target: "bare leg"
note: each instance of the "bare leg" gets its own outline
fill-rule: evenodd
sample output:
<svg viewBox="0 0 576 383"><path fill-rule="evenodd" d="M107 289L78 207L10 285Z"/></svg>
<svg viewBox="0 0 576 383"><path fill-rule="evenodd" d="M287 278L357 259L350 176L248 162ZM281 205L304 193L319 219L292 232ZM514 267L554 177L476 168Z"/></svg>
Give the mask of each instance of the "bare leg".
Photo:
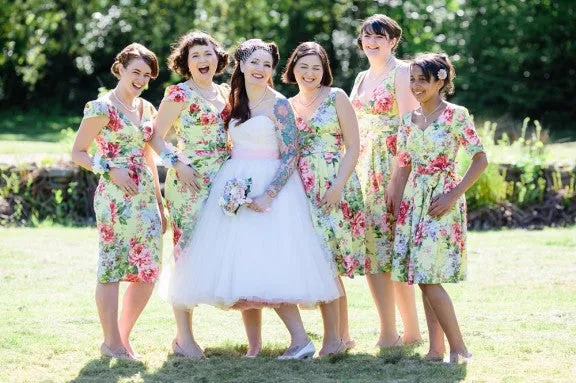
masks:
<svg viewBox="0 0 576 383"><path fill-rule="evenodd" d="M450 348L450 354L457 354L465 356L469 354L462 337L451 299L441 284L421 284L420 287L435 315L447 338Z"/></svg>
<svg viewBox="0 0 576 383"><path fill-rule="evenodd" d="M113 283L98 283L96 288L95 297L98 312L104 336L104 342L108 348L115 352L121 350L123 347L118 325L118 303L119 285L118 281Z"/></svg>
<svg viewBox="0 0 576 383"><path fill-rule="evenodd" d="M292 304L284 304L275 310L283 322L286 326L290 334L291 338L291 343L289 348L305 345L310 341L305 331L298 307Z"/></svg>
<svg viewBox="0 0 576 383"><path fill-rule="evenodd" d="M444 333L436 315L433 309L427 299L423 293L422 299L423 301L426 318L429 335L429 340L430 344L428 353L426 357L428 359L443 359L444 355L446 351L444 340Z"/></svg>
<svg viewBox="0 0 576 383"><path fill-rule="evenodd" d="M246 356L254 356L258 355L261 350L262 346L262 338L261 334L262 320L262 309L251 309L242 311L242 316L248 340L248 350Z"/></svg>
<svg viewBox="0 0 576 383"><path fill-rule="evenodd" d="M367 274L366 276L380 319L380 335L377 344L380 347L389 347L396 346L401 344L401 340L398 334L396 327L394 300L394 286L391 279L391 275L388 271L387 273Z"/></svg>
<svg viewBox="0 0 576 383"><path fill-rule="evenodd" d="M338 299L339 311L339 331L340 337L347 347L354 347L356 342L351 338L349 330L349 321L348 312L347 297L345 287L341 277L337 277L342 288L343 296Z"/></svg>
<svg viewBox="0 0 576 383"><path fill-rule="evenodd" d="M402 319L404 327L404 333L402 337L402 343L405 345L418 343L422 341L417 314L415 298L415 294L413 286L402 282L393 282L394 286L394 293L395 301Z"/></svg>
<svg viewBox="0 0 576 383"><path fill-rule="evenodd" d="M173 306L173 310L177 328L177 333L174 346L173 347L175 352L183 354L183 355L193 359L204 357L203 351L194 339L192 328L192 324L193 310L180 307Z"/></svg>
<svg viewBox="0 0 576 383"><path fill-rule="evenodd" d="M339 333L339 309L340 303L338 299L328 303L321 304L320 308L322 315L324 327L324 332L322 349L320 350L319 355L326 355L339 352L343 350L344 346Z"/></svg>
<svg viewBox="0 0 576 383"><path fill-rule="evenodd" d="M123 345L130 354L134 354L130 344L130 334L136 322L146 305L153 291L154 284L150 283L131 282L124 295L122 309L119 322L119 331Z"/></svg>

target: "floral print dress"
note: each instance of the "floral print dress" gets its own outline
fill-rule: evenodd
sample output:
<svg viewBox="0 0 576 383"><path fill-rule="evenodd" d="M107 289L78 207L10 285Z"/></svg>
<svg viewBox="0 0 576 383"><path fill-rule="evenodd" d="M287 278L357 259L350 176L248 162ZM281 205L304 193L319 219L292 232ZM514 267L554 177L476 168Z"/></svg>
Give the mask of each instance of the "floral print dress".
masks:
<svg viewBox="0 0 576 383"><path fill-rule="evenodd" d="M466 241L467 217L465 196L463 194L450 211L440 218L432 218L427 213L432 199L455 188L460 181L455 171L457 167L455 160L459 147L463 146L468 154L472 156L484 150L467 109L458 105L448 104L442 114L433 122L423 130L412 123L412 113L405 115L398 137L398 162L400 167L411 166L411 172L407 182L397 219L395 235L395 249L392 276L394 280L406 282L410 284L431 284L462 281L466 278L466 266L467 262Z"/></svg>
<svg viewBox="0 0 576 383"><path fill-rule="evenodd" d="M99 283L107 283L123 281L153 283L158 276L162 247L162 227L152 172L144 160L144 143L152 137L151 122L157 112L149 102L143 100L143 112L139 127L136 125L110 102L107 94L98 99L87 103L84 110L84 118L103 116L109 117L109 122L96 137L97 151L112 167L127 168L131 178L138 186L138 194L131 196L126 194L107 177L101 177L94 196L94 207L99 235L99 257L97 277Z"/></svg>
<svg viewBox="0 0 576 383"><path fill-rule="evenodd" d="M191 193L179 180L173 167L168 171L165 184L165 197L173 231L174 255L176 259L191 236L202 209L208 196L213 180L223 163L229 156L229 150L227 144L227 134L224 127L224 122L229 111L228 106L220 113L213 104L204 99L185 82L167 87L164 98L167 100L184 104L184 108L173 125L178 142L178 147L182 154L191 161L191 166L201 174L202 180L201 190L197 193ZM221 91L228 98L229 88L225 85L219 85Z"/></svg>
<svg viewBox="0 0 576 383"><path fill-rule="evenodd" d="M394 243L393 232L393 212L388 212L385 203L385 190L390 181L393 161L396 153L396 137L400 121L395 89L395 75L396 69L392 69L379 86L375 88L367 102L362 102L358 96L358 90L365 77L367 72L361 72L357 77L351 95L352 102L358 119L360 138L360 155L356 170L361 185L367 219L366 244L366 251L370 266L366 272L371 273L391 272L391 257Z"/></svg>
<svg viewBox="0 0 576 383"><path fill-rule="evenodd" d="M338 273L351 277L364 274L365 258L365 239L366 221L359 181L355 172L350 177L344 190L343 197L337 209L327 213L318 207L318 203L337 176L341 160L345 149L342 142L342 134L336 108L336 89L332 88L326 98L307 122L300 117L296 119L299 136L299 142L301 154L299 161L300 174L308 198L311 203L311 208L315 229L323 237L334 257Z"/></svg>

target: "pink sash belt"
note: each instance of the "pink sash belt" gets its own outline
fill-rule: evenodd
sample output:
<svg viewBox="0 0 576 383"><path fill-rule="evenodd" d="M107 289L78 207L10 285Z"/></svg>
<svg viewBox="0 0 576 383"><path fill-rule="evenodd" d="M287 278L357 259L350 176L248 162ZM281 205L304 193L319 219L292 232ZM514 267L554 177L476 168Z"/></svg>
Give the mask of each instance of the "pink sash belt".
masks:
<svg viewBox="0 0 576 383"><path fill-rule="evenodd" d="M232 159L279 159L281 154L276 150L256 150L236 149L232 149Z"/></svg>

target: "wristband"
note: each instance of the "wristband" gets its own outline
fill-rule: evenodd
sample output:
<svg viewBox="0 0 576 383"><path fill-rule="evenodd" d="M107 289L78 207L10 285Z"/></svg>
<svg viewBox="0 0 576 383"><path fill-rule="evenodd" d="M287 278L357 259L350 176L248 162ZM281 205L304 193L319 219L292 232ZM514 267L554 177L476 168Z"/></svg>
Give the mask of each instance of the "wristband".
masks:
<svg viewBox="0 0 576 383"><path fill-rule="evenodd" d="M166 148L160 153L160 158L164 167L166 168L170 168L174 166L178 161L179 160L176 148L171 144L166 144Z"/></svg>
<svg viewBox="0 0 576 383"><path fill-rule="evenodd" d="M109 172L112 167L111 163L104 158L98 151L92 158L92 172L97 175L104 177L105 179L109 179Z"/></svg>

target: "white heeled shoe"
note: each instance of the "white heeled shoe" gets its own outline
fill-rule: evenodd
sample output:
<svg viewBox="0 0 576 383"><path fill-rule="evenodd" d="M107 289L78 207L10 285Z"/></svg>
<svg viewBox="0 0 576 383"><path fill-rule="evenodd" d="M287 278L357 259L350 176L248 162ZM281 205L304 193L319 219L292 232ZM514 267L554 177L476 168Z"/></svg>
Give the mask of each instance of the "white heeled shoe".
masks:
<svg viewBox="0 0 576 383"><path fill-rule="evenodd" d="M450 353L449 356L447 363L452 364L468 364L472 362L472 354L469 352L465 355L458 353Z"/></svg>
<svg viewBox="0 0 576 383"><path fill-rule="evenodd" d="M297 346L289 348L285 353L277 358L279 360L288 360L299 359L297 360L311 359L315 352L315 348L312 342L310 341L305 345L301 346Z"/></svg>

